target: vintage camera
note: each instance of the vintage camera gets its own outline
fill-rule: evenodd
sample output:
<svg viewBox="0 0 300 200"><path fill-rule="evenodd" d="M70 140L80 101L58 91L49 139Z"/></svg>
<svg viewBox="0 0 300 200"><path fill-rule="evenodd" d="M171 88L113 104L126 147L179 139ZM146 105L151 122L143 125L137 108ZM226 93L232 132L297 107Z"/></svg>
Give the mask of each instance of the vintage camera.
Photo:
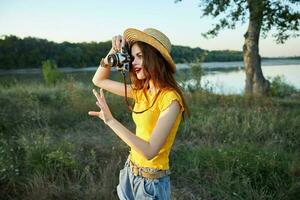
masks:
<svg viewBox="0 0 300 200"><path fill-rule="evenodd" d="M124 73L127 72L129 72L131 63L131 57L129 53L129 49L127 44L123 46L122 47L120 52L113 53L115 54L110 54L108 57L108 64L112 67L116 67L118 71L120 71Z"/></svg>

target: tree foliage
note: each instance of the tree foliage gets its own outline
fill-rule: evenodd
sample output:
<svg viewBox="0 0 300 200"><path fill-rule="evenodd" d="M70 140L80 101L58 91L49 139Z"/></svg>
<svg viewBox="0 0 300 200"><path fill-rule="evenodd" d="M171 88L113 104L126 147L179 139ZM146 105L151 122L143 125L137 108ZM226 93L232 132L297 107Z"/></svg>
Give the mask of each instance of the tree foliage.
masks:
<svg viewBox="0 0 300 200"><path fill-rule="evenodd" d="M58 67L78 67L95 66L99 62L100 58L104 57L110 49L111 45L111 41L95 43L97 42L85 43L72 43L68 42L58 43L53 42L43 39L28 37L22 39L15 36L4 36L0 41L0 69L32 68L41 67L41 62L48 59L53 60L57 63Z"/></svg>
<svg viewBox="0 0 300 200"><path fill-rule="evenodd" d="M300 28L300 0L257 0L262 2L261 7L256 9L263 9L263 15L261 31L263 37L266 37L269 31L275 32L271 35L275 38L277 43L283 43L291 37L298 37ZM246 23L249 16L248 4L247 0L200 0L199 6L202 10L202 16L211 16L218 19L218 23L214 24L212 29L202 34L205 37L214 37L218 35L219 31L225 28L234 29L239 23L242 24ZM175 2L179 2L183 0L175 0Z"/></svg>
<svg viewBox="0 0 300 200"><path fill-rule="evenodd" d="M246 33L244 34L245 40L243 47L243 59L245 67L246 78L245 85L245 94L266 95L270 87L270 83L265 78L261 69L261 57L259 54L259 40L261 36L266 37L269 32L272 32L278 44L279 43L283 43L291 37L295 37L299 36L300 22L300 0L221 0L200 0L199 8L200 6L202 8L203 16L213 16L218 22L214 24L212 29L202 34L205 37L214 37L218 35L219 31L226 28L234 29L238 23L244 24L247 19L248 25ZM180 0L175 0L175 2L182 1Z"/></svg>
<svg viewBox="0 0 300 200"><path fill-rule="evenodd" d="M30 37L22 39L15 36L6 36L2 39L0 39L0 69L34 68L41 67L42 61L50 59L55 61L58 67L81 67L94 66L98 65L100 58L105 57L111 46L111 41L104 42L76 43L65 42L61 43L56 43L42 39L34 38ZM199 48L192 48L184 46L173 45L171 54L176 63L195 63L202 60L203 55L206 55L205 61L233 61L242 60L242 52L236 51L209 51Z"/></svg>
<svg viewBox="0 0 300 200"><path fill-rule="evenodd" d="M58 71L56 63L52 60L47 60L42 62L42 69L44 80L47 86L48 85L52 85L56 84L59 80L61 78L62 74Z"/></svg>
<svg viewBox="0 0 300 200"><path fill-rule="evenodd" d="M171 54L174 59L175 62L178 63L185 63L194 62L198 62L200 61L203 54L205 54L206 51L200 48L193 48L193 49L189 47L183 46L174 46L173 45Z"/></svg>

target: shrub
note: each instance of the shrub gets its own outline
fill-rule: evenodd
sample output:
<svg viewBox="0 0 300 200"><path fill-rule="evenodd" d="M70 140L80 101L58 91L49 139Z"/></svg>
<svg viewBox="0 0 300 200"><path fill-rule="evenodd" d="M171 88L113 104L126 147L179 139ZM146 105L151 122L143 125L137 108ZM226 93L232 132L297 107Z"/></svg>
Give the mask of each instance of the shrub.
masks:
<svg viewBox="0 0 300 200"><path fill-rule="evenodd" d="M270 92L270 96L281 97L281 98L284 97L292 95L293 93L297 93L298 91L295 87L287 83L284 77L285 76L277 76L272 79L271 78Z"/></svg>
<svg viewBox="0 0 300 200"><path fill-rule="evenodd" d="M184 70L177 74L179 75L176 76L177 81L178 81L180 86L185 90L189 92L194 93L197 91L203 91L204 87L201 84L201 80L204 74L203 67L202 69L201 63L197 63L195 64L190 64L190 68L188 70Z"/></svg>
<svg viewBox="0 0 300 200"><path fill-rule="evenodd" d="M52 60L47 60L43 62L42 63L42 68L44 80L47 85L52 85L56 84L58 80L62 77L62 74L57 70L57 66L55 62Z"/></svg>
<svg viewBox="0 0 300 200"><path fill-rule="evenodd" d="M73 145L65 139L55 140L47 134L43 134L38 132L37 133L33 133L27 136L23 135L19 141L19 145L24 149L25 153L25 159L26 163L25 167L27 168L28 172L36 173L38 172L44 174L50 174L54 171L65 170L72 170L76 168L76 165L74 153L74 145Z"/></svg>

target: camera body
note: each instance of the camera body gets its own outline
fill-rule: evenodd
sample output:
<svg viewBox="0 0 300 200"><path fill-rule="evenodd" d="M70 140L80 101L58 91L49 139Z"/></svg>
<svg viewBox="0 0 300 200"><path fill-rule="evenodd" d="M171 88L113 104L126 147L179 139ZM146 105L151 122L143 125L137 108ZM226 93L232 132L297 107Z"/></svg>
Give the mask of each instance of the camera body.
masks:
<svg viewBox="0 0 300 200"><path fill-rule="evenodd" d="M127 72L129 72L131 63L131 57L129 53L129 50L128 45L126 45L122 47L120 52L117 52L108 56L108 63L110 67L116 67L118 71L120 71L124 73Z"/></svg>

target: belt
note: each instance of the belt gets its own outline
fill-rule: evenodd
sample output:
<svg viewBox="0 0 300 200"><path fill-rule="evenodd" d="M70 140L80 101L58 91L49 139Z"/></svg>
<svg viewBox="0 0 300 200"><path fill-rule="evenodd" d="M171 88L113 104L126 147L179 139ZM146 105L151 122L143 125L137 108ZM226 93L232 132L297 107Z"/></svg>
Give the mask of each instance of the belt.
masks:
<svg viewBox="0 0 300 200"><path fill-rule="evenodd" d="M160 178L162 177L170 174L170 171L168 170L158 170L154 172L150 172L146 171L145 172L146 168L140 167L135 164L130 160L129 159L129 164L131 171L134 175L135 176L141 176L145 178L151 179L155 179Z"/></svg>

